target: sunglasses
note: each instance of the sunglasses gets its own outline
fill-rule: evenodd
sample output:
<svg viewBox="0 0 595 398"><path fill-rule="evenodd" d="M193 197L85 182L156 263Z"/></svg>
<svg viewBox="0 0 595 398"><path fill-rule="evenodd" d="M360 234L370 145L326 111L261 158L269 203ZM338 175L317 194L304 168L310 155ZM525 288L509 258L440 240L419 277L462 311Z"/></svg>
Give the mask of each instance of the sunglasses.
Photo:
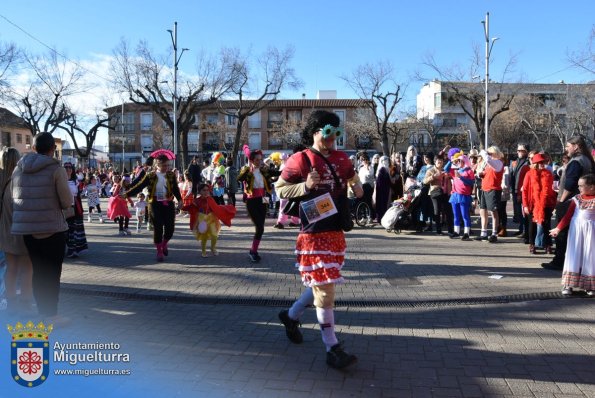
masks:
<svg viewBox="0 0 595 398"><path fill-rule="evenodd" d="M339 127L336 127L329 124L327 124L322 128L317 131L321 132L322 136L326 139L333 136L338 137L342 136L343 132L343 128Z"/></svg>

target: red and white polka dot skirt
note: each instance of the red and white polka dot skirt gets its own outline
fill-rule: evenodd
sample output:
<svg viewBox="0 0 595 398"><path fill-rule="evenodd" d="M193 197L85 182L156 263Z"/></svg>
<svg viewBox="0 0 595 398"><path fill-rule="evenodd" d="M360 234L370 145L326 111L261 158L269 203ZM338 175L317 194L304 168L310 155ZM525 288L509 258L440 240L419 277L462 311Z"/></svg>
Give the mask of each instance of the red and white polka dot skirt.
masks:
<svg viewBox="0 0 595 398"><path fill-rule="evenodd" d="M295 252L297 257L296 267L299 269L304 285L308 287L333 283L340 283L344 280L341 275L340 271L344 264L344 260L346 245L343 231L330 231L310 234L299 234L297 239Z"/></svg>

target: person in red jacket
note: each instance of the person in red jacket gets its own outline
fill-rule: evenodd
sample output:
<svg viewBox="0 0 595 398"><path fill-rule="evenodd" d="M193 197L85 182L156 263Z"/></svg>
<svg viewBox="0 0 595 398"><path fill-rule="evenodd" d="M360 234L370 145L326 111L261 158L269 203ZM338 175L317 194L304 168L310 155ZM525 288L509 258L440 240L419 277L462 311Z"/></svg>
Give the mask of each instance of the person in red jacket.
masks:
<svg viewBox="0 0 595 398"><path fill-rule="evenodd" d="M485 167L479 176L482 178L481 188L482 192L480 205L481 227L481 234L474 239L479 241L486 240L492 243L497 242L497 237L499 222L499 217L498 208L501 200L502 188L502 180L504 172L504 165L502 161L503 154L497 146L491 146L486 151L482 150L479 155L484 159ZM489 215L491 215L492 221L492 233L488 237L488 231Z"/></svg>
<svg viewBox="0 0 595 398"><path fill-rule="evenodd" d="M553 175L546 167L546 158L542 153L536 153L531 160L533 165L524 178L522 189L522 203L524 216L528 218L529 232L530 253L536 254L536 247L544 247L547 253L551 253L551 237L546 234L537 234L537 230L549 231L551 226L551 217L556 204L556 194L553 188ZM539 238L536 243L536 235L540 235Z"/></svg>

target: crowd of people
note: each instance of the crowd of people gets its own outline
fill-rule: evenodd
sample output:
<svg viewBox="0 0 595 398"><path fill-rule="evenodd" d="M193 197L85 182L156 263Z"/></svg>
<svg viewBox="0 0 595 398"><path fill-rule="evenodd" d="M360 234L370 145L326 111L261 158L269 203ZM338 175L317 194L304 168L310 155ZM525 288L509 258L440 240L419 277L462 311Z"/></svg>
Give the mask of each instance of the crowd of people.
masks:
<svg viewBox="0 0 595 398"><path fill-rule="evenodd" d="M262 260L259 251L267 216L275 218L274 228L300 227L295 249L296 265L306 289L290 309L278 314L290 341L297 344L303 341L298 322L307 305L315 307L329 366L341 368L356 362L356 357L345 352L336 336L333 309L336 283L341 283L346 243L341 218L343 201L349 199L366 202L371 210L367 225L381 224L393 206L403 204L406 198L415 198L411 228L417 233L431 232L454 239L498 242L498 238L509 236L511 225L519 225L515 235L527 244L530 254L547 253L555 256L542 267L562 271L562 293L566 296L583 289L589 297L595 295L595 164L593 156L582 137L568 139L561 164L556 164L547 153L530 150L527 144L519 143L516 156L510 161L496 145L480 151L446 147L436 154L429 152L420 155L413 145L404 153L369 156L366 151L350 157L334 148L334 141L343 134L338 117L333 112L315 111L310 116L303 134L308 147L297 147L293 156L278 152L265 158L261 150L244 147L247 164L237 170L231 157L216 153L201 167L195 157L185 171L172 170L173 153L161 149L129 173L120 173L112 168L77 170L72 163L60 164L53 156L55 145L50 133L42 133L35 136L34 152L21 156L15 148L3 148L0 166L0 229L0 252L6 263L5 294L9 312L29 312L35 310L49 322L56 324L69 322L58 314L59 285L63 259L82 256L89 249L84 222L114 222L114 234L129 236L133 209L137 232L152 230L157 262L162 262L169 254L169 243L175 232L176 216L189 218L189 227L199 244L202 257L219 255L217 247L221 223L230 226L236 214L236 196L240 191L255 232L246 253L253 264ZM288 205L313 200L326 200L335 213L308 213L300 206L297 214L289 214ZM472 215L479 213L477 233L472 232ZM508 217L507 204L512 200L513 218ZM102 213L101 198L108 198L107 208Z"/></svg>

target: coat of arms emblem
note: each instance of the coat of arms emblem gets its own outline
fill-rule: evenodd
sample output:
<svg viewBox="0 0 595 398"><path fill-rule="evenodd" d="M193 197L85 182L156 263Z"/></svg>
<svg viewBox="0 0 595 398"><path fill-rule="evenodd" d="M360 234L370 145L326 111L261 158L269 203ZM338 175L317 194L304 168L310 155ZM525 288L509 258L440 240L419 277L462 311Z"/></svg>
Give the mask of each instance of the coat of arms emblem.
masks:
<svg viewBox="0 0 595 398"><path fill-rule="evenodd" d="M49 335L53 329L53 325L46 326L42 321L36 325L30 321L24 325L19 322L13 327L8 324L7 329L12 336L11 343L11 370L12 378L19 384L26 387L36 387L45 381L49 374Z"/></svg>

